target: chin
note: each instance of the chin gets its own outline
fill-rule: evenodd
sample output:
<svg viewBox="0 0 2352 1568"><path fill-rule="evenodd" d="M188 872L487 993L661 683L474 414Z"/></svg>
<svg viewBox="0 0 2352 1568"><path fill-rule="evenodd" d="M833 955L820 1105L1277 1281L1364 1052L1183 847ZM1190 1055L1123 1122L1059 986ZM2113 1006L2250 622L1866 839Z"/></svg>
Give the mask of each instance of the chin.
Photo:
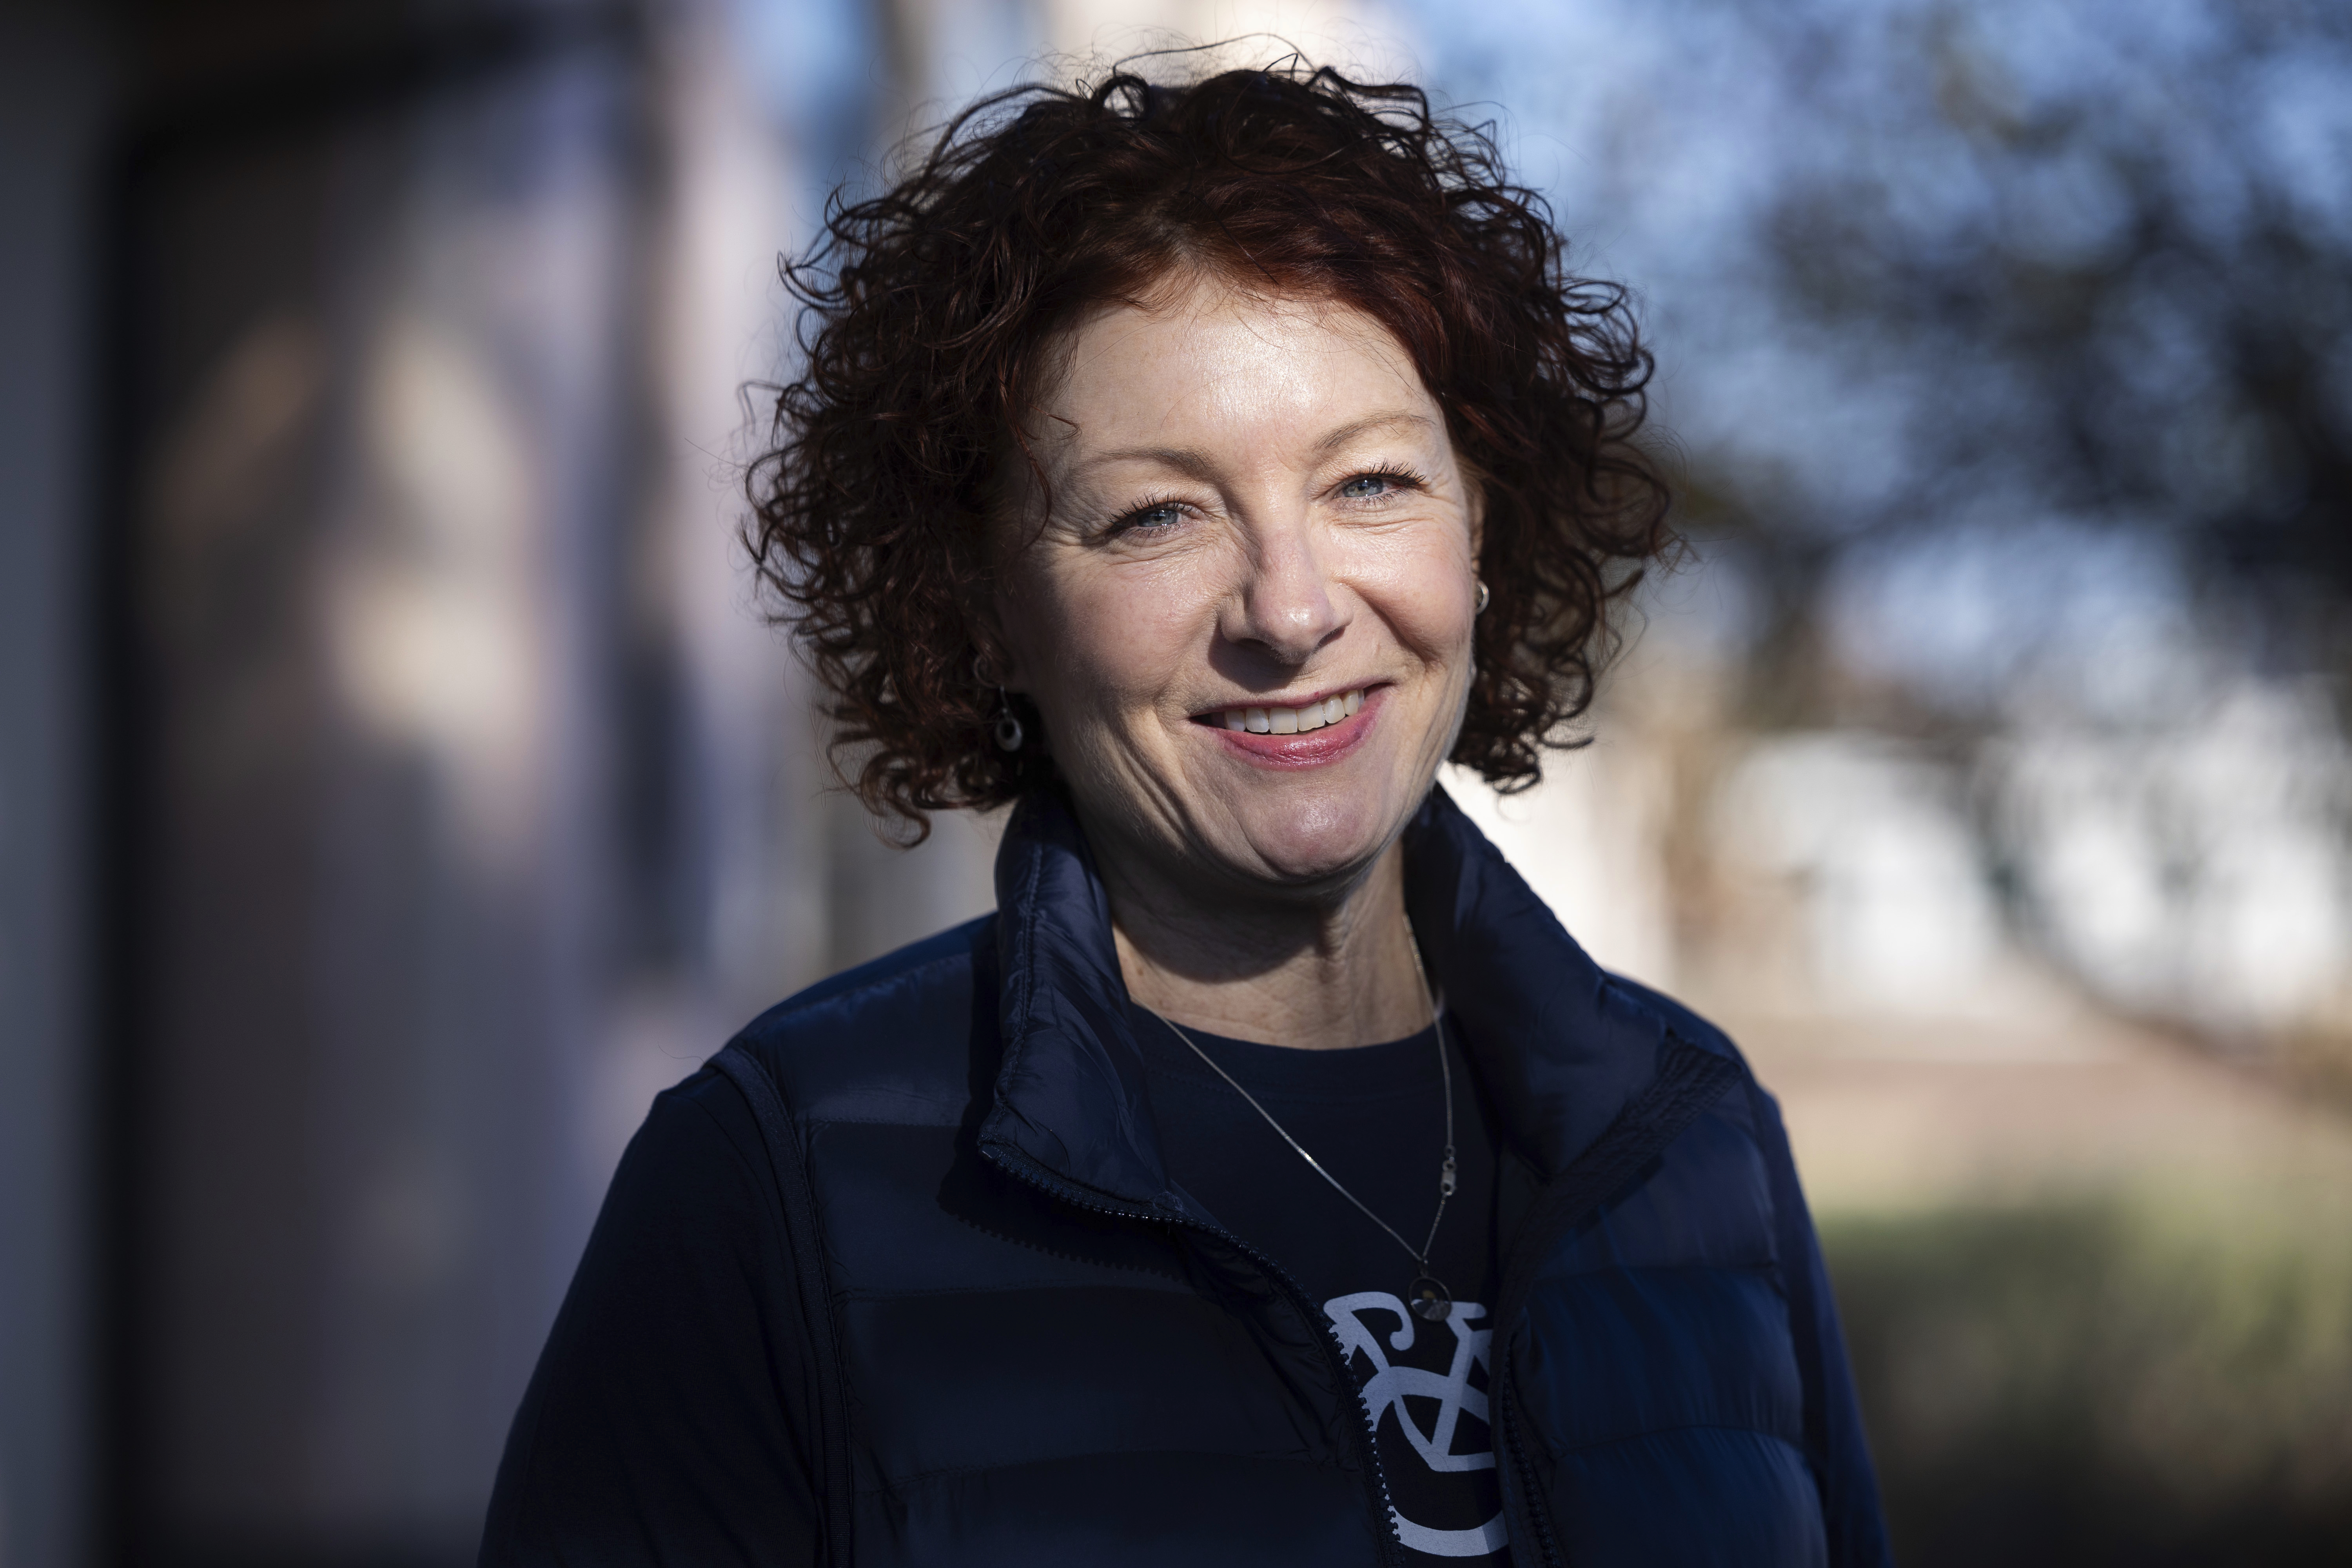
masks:
<svg viewBox="0 0 2352 1568"><path fill-rule="evenodd" d="M1360 872L1385 849L1397 826L1373 799L1326 797L1276 805L1271 801L1237 814L1242 832L1256 860L1277 881L1286 886L1321 884L1348 879Z"/></svg>

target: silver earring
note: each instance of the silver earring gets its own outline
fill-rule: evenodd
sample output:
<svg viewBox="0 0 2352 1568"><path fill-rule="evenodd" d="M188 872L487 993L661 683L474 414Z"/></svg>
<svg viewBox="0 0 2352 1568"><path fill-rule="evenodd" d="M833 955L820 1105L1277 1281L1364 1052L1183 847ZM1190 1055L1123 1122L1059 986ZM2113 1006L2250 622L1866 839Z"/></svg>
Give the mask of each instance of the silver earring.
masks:
<svg viewBox="0 0 2352 1568"><path fill-rule="evenodd" d="M993 740L1000 749L1009 753L1019 752L1025 739L1024 726L1010 707L1009 699L1003 688L999 687L1001 710L993 728Z"/></svg>
<svg viewBox="0 0 2352 1568"><path fill-rule="evenodd" d="M1474 615L1483 615L1488 606L1491 596L1490 590L1482 578L1474 579L1476 592Z"/></svg>

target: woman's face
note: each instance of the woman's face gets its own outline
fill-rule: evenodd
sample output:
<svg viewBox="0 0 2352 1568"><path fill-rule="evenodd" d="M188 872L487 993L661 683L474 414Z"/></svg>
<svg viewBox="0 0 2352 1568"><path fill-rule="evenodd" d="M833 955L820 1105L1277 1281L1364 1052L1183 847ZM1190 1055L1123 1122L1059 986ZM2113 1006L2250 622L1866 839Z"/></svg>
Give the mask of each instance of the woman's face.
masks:
<svg viewBox="0 0 2352 1568"><path fill-rule="evenodd" d="M1438 408L1401 345L1370 317L1327 302L1255 295L1202 279L1153 306L1106 308L1071 332L1064 376L1027 423L1050 487L1050 512L1034 494L995 598L1015 688L1033 699L1098 855L1182 881L1313 893L1360 877L1416 810L1460 726L1472 665L1476 511Z"/></svg>

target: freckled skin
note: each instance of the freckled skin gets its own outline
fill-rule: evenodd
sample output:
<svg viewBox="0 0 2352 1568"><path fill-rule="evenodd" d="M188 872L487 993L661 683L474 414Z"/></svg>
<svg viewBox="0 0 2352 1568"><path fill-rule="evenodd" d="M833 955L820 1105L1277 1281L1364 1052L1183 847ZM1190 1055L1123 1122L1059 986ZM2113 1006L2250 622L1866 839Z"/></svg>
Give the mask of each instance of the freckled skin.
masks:
<svg viewBox="0 0 2352 1568"><path fill-rule="evenodd" d="M1369 317L1326 303L1243 293L1214 280L1190 279L1150 303L1098 311L1069 335L1065 375L1027 422L1052 491L1013 527L993 605L1011 665L1007 682L1034 700L1107 880L1131 988L1147 1004L1229 1033L1289 1044L1354 1045L1417 1028L1427 1016L1404 944L1397 839L1459 730L1472 664L1476 511L1437 408L1401 345ZM1367 688L1371 721L1353 751L1319 767L1269 768L1225 743L1213 720L1223 708L1297 702Z"/></svg>

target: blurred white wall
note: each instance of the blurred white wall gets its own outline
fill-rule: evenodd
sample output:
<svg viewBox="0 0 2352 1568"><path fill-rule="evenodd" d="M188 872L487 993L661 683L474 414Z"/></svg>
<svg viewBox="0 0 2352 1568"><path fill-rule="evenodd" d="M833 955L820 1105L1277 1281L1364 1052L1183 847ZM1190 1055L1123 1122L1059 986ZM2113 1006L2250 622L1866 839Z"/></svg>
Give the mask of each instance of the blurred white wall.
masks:
<svg viewBox="0 0 2352 1568"><path fill-rule="evenodd" d="M1592 745L1546 756L1544 782L1522 794L1502 795L1469 771L1449 764L1440 782L1598 963L1648 985L1669 990L1676 984L1676 951L1665 865L1674 784L1668 762L1636 733L1602 721Z"/></svg>
<svg viewBox="0 0 2352 1568"><path fill-rule="evenodd" d="M1374 0L1042 0L1044 33L1048 47L1056 53L1084 58L1118 56L1139 48L1203 44L1233 46L1218 55L1236 65L1264 64L1294 45L1317 63L1381 78L1410 72L1410 36L1402 8Z"/></svg>
<svg viewBox="0 0 2352 1568"><path fill-rule="evenodd" d="M2021 867L2025 915L2048 944L2114 1005L2230 1037L2311 1028L2352 1032L2352 753L2318 685L2246 681L2152 729L2029 725L2002 742L1988 772L1999 799L1994 832Z"/></svg>

